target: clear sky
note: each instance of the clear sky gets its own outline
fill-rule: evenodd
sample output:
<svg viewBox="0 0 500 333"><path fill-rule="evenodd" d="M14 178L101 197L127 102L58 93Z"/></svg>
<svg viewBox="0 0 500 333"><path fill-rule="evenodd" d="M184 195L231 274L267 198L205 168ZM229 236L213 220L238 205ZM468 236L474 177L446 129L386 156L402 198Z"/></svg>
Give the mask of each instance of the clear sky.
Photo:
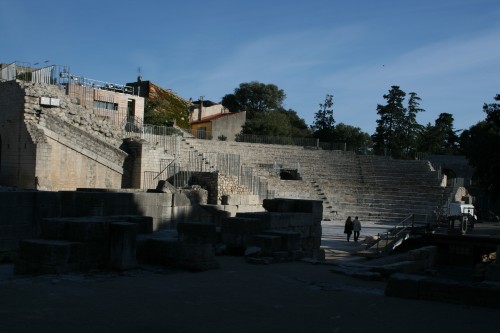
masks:
<svg viewBox="0 0 500 333"><path fill-rule="evenodd" d="M441 112L453 113L456 129L465 129L485 118L482 108L483 103L492 103L495 95L500 93L500 0L494 0L227 0L135 1L0 0L0 62L9 63L15 61L69 65L71 73L98 80L122 84L136 80L139 67L143 78L172 90L185 99L201 97L218 102L242 83L254 81L276 85L286 93L285 108L294 110L310 125L326 94L334 94L334 117L336 121L355 126L373 135L378 117L376 111L377 104L385 104L383 97L394 84L407 93L414 92L422 99L421 106L425 111L416 118L422 124L433 123Z"/></svg>

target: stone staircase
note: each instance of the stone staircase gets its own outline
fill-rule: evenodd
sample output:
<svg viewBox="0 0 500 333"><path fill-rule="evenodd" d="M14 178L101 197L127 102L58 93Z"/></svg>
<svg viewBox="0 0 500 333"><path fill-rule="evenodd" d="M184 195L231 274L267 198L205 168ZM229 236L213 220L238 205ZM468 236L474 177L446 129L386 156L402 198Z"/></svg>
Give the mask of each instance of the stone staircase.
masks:
<svg viewBox="0 0 500 333"><path fill-rule="evenodd" d="M185 146L200 152L220 152L240 155L242 165L252 167L255 173L266 179L269 189L273 190L275 197L300 199L321 200L323 204L323 219L342 224L348 216L358 216L362 222L396 222L411 214L415 214L418 222L433 222L436 210L447 196L447 189L440 187L437 172L433 171L428 162L412 160L394 160L386 157L374 156L360 156L350 152L318 150L295 146L270 145L247 143L185 139ZM298 166L302 180L281 180L272 168L275 163L290 166Z"/></svg>

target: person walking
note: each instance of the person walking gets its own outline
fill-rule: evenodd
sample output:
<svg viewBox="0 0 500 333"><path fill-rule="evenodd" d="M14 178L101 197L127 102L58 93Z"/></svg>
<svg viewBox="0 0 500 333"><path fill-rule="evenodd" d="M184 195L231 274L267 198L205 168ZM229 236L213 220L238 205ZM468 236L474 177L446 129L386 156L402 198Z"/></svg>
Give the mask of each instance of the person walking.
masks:
<svg viewBox="0 0 500 333"><path fill-rule="evenodd" d="M358 218L358 216L356 216L354 220L352 222L352 229L354 233L354 241L357 242L359 238L361 228L361 224Z"/></svg>
<svg viewBox="0 0 500 333"><path fill-rule="evenodd" d="M351 216L348 216L348 217L345 223L344 232L347 236L347 240L349 243L350 239L353 229L353 221L351 220Z"/></svg>

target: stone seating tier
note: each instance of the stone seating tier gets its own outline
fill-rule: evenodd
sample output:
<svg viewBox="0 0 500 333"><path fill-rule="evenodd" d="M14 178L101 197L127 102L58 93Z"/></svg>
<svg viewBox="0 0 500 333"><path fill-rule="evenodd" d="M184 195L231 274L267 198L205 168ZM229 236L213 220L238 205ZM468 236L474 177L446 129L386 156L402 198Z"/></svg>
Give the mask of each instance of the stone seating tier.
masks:
<svg viewBox="0 0 500 333"><path fill-rule="evenodd" d="M276 197L284 197L322 200L324 209L323 217L332 220L340 220L349 214L361 216L365 219L395 219L406 216L409 212L431 216L443 198L443 189L439 185L437 174L426 161L398 160L377 156L358 156L350 152L307 149L303 147L200 140L189 139L187 144L200 152L218 152L240 154L241 164L254 168L254 173L267 179L269 189L274 191ZM276 161L300 165L302 181L284 181L261 165L271 165Z"/></svg>

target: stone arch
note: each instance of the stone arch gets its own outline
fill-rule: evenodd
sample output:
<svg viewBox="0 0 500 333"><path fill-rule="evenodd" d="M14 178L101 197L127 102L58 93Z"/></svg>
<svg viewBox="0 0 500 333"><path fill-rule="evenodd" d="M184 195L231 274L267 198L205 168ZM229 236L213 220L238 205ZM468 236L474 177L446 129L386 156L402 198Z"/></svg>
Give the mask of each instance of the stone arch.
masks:
<svg viewBox="0 0 500 333"><path fill-rule="evenodd" d="M442 173L446 175L448 179L452 179L457 178L457 174L453 169L449 168L443 168L442 171Z"/></svg>

